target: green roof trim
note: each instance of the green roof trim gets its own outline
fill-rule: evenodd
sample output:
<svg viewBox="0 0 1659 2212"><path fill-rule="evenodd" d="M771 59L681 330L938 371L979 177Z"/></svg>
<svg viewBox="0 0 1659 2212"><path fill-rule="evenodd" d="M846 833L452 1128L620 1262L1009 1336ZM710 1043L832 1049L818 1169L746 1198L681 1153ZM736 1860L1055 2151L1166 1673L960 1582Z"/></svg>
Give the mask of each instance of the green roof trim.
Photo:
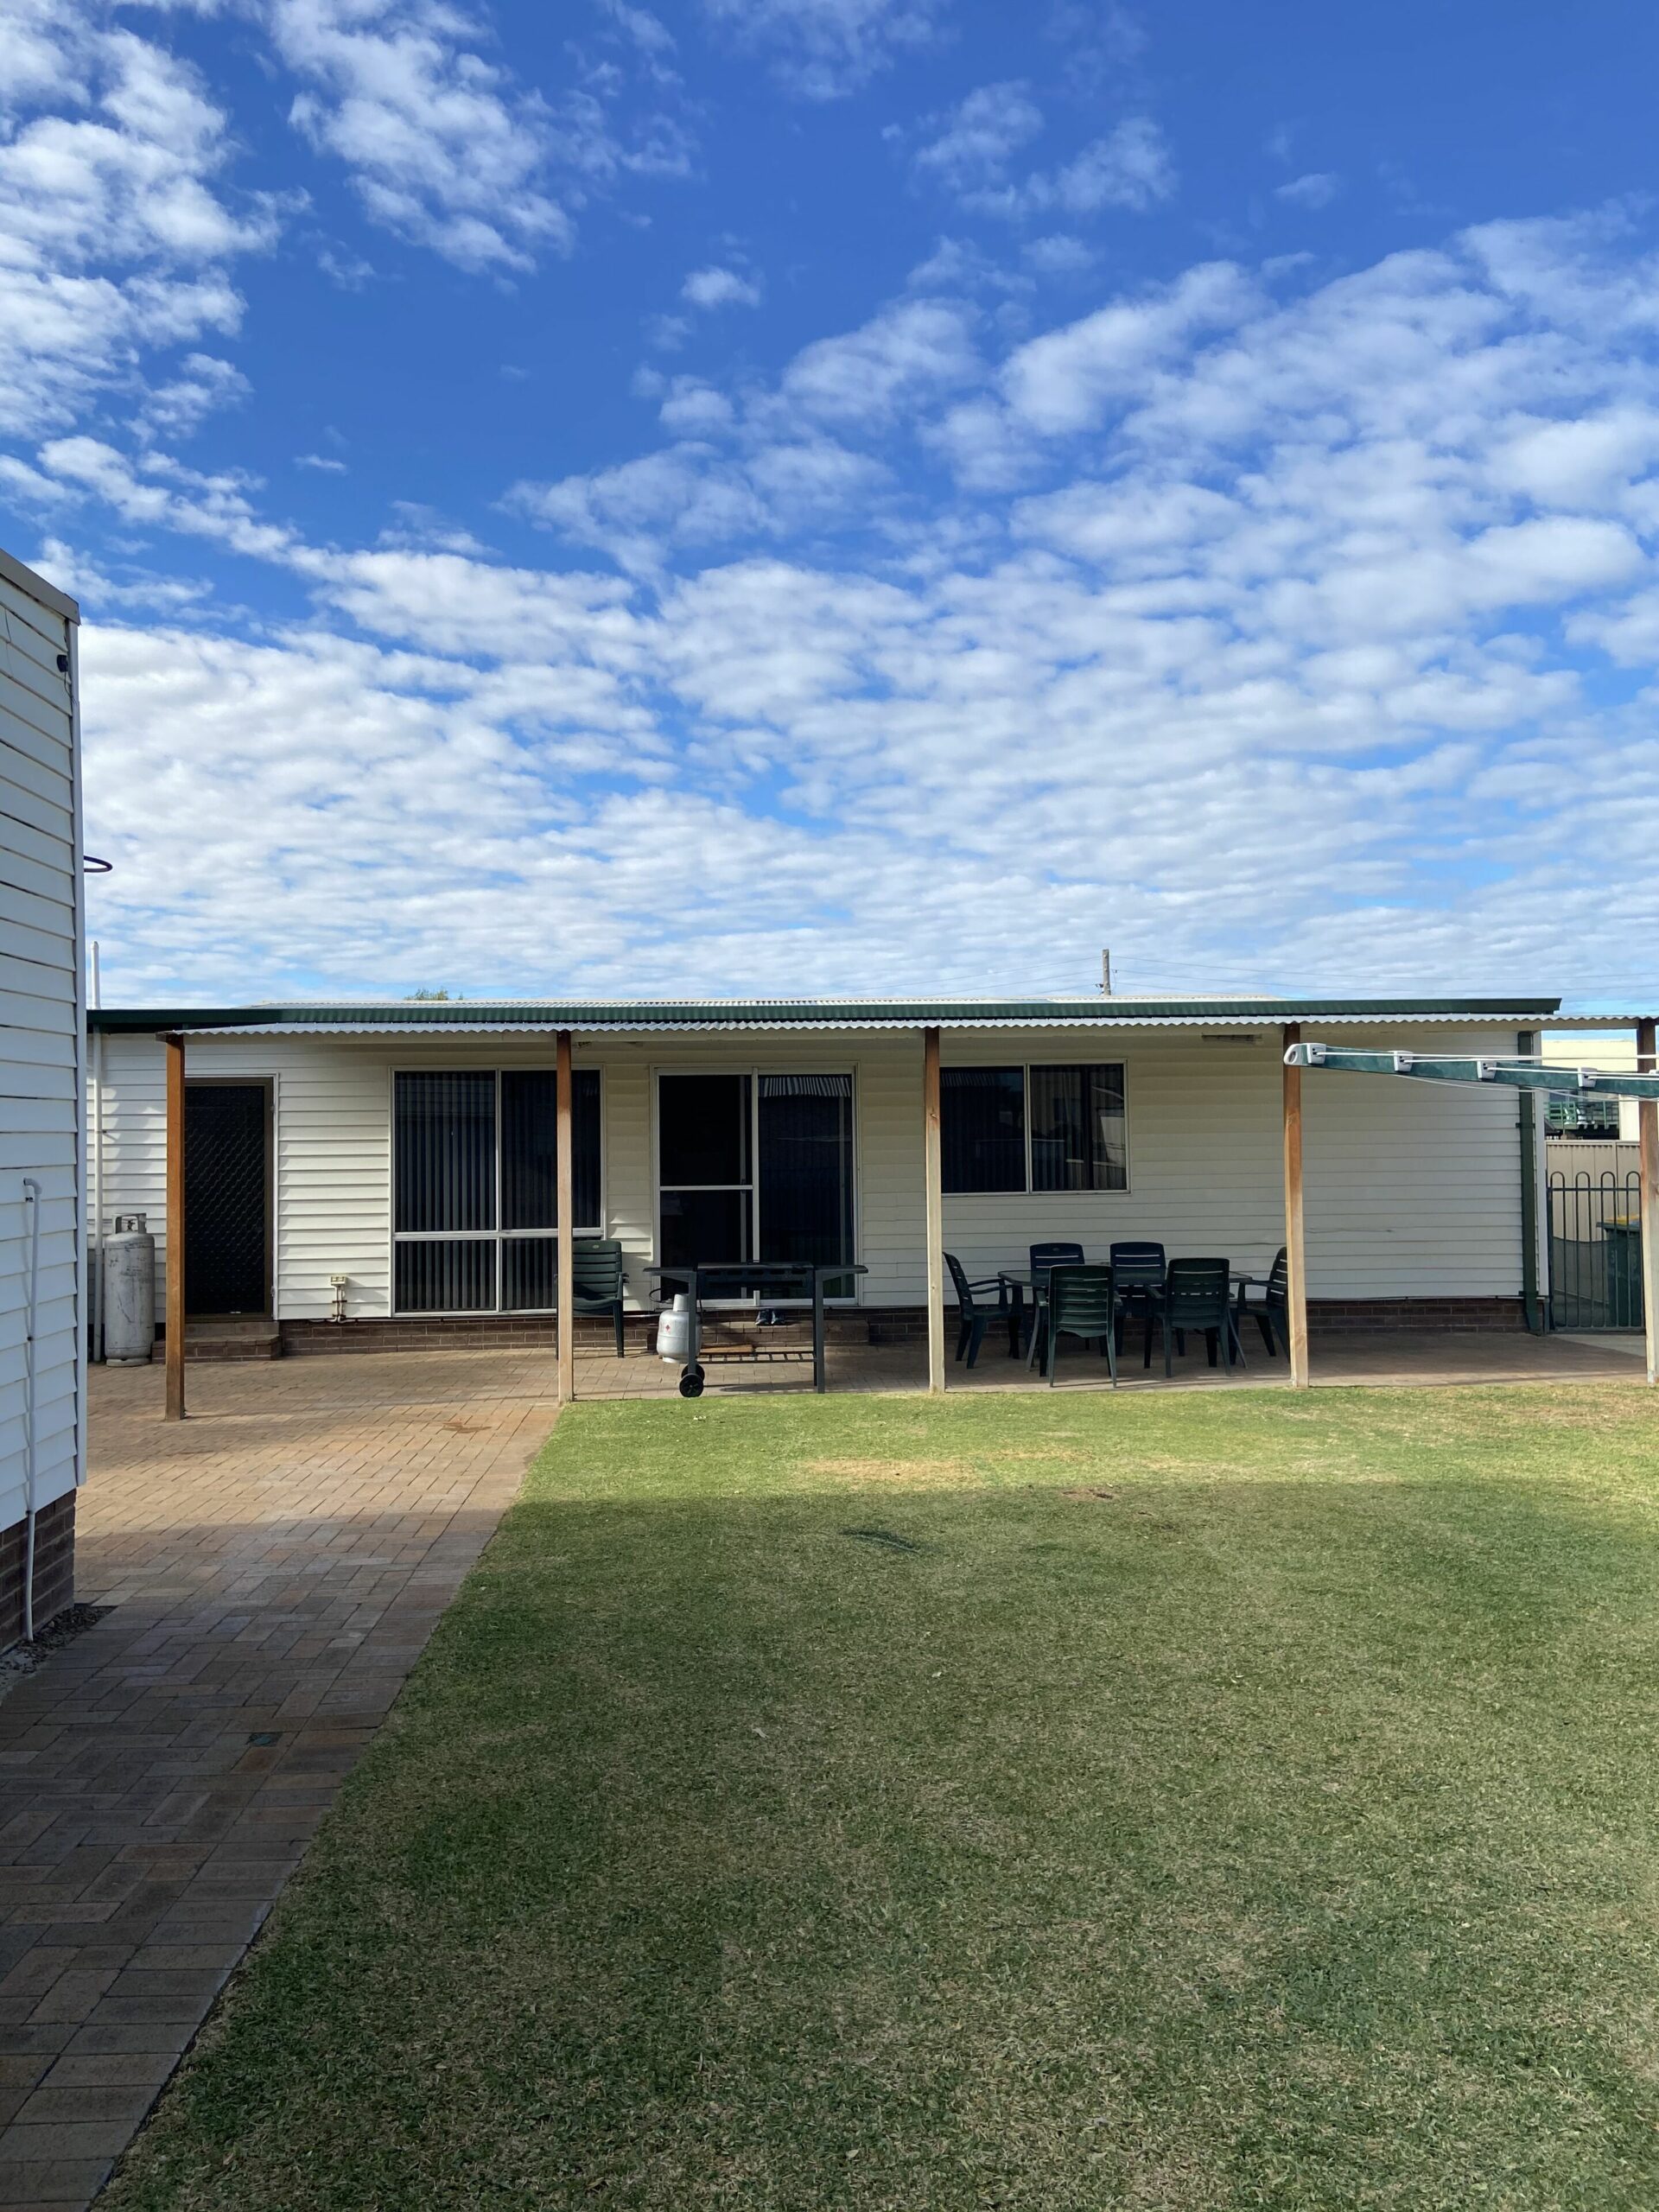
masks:
<svg viewBox="0 0 1659 2212"><path fill-rule="evenodd" d="M108 1033L158 1033L230 1028L525 1028L696 1030L746 1027L907 1027L963 1025L1173 1022L1290 1022L1328 1018L1543 1019L1559 1012L1560 998L1331 998L1116 1000L1100 995L1079 1000L646 1001L432 1001L93 1009L88 1014L90 1028Z"/></svg>

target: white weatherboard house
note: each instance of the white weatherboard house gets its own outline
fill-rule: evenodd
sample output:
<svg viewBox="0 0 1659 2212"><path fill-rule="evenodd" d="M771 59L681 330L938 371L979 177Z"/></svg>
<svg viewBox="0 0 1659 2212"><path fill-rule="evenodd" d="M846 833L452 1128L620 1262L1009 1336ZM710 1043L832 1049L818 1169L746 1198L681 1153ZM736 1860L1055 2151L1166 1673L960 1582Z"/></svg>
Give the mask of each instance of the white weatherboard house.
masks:
<svg viewBox="0 0 1659 2212"><path fill-rule="evenodd" d="M1556 1000L1122 999L895 1001L435 1002L105 1010L92 1016L104 1039L97 1173L103 1218L140 1210L165 1229L168 1065L181 1087L188 1314L270 1317L272 1348L550 1338L556 1294L556 1063L569 1052L575 1232L620 1243L632 1311L656 1310L652 1263L747 1258L856 1262L842 1325L925 1326L931 1244L984 1276L1046 1237L1073 1238L1102 1257L1113 1239L1142 1237L1265 1274L1286 1238L1291 1114L1284 1051L1297 1037L1422 1052L1529 1055L1558 1014ZM1543 1116L1512 1090L1331 1078L1309 1079L1297 1130L1308 1300L1314 1326L1530 1325L1537 1320L1546 1245L1538 1222Z"/></svg>
<svg viewBox="0 0 1659 2212"><path fill-rule="evenodd" d="M80 1107L83 1027L81 857L75 679L76 604L5 554L0 552L0 1649L44 1624L72 1599L75 1492L83 1471L83 1164Z"/></svg>

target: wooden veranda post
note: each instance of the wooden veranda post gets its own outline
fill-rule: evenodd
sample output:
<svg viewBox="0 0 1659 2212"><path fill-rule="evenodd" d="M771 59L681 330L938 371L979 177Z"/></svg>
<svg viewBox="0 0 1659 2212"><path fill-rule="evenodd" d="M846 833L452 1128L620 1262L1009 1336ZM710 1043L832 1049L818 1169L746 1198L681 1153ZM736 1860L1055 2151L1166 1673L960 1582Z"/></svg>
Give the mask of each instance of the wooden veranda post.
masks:
<svg viewBox="0 0 1659 2212"><path fill-rule="evenodd" d="M1643 1099L1638 1102L1639 1174L1642 1266L1647 1380L1649 1386L1659 1384L1659 1101ZM1659 1072L1659 1058L1656 1058L1656 1022L1651 1018L1637 1024L1637 1072Z"/></svg>
<svg viewBox="0 0 1659 2212"><path fill-rule="evenodd" d="M185 1417L185 1362L186 1308L185 1255L186 1217L184 1168L185 1123L185 1055L183 1034L165 1035L166 1206L165 1327L165 1420L180 1421Z"/></svg>
<svg viewBox="0 0 1659 2212"><path fill-rule="evenodd" d="M570 1031L560 1030L556 1038L556 1166L557 1239L556 1333L558 1397L564 1402L575 1399L575 1324L574 1274L575 1211L572 1086L572 1041Z"/></svg>
<svg viewBox="0 0 1659 2212"><path fill-rule="evenodd" d="M928 1388L931 1394L943 1394L945 1385L940 1055L940 1031L936 1026L924 1030L924 1120L927 1296Z"/></svg>
<svg viewBox="0 0 1659 2212"><path fill-rule="evenodd" d="M1287 1064L1283 1068L1283 1136L1287 1267L1287 1313L1292 1386L1308 1388L1309 1372L1305 1255L1303 1180L1302 1070ZM1286 1025L1282 1042L1286 1050L1300 1041L1300 1025Z"/></svg>

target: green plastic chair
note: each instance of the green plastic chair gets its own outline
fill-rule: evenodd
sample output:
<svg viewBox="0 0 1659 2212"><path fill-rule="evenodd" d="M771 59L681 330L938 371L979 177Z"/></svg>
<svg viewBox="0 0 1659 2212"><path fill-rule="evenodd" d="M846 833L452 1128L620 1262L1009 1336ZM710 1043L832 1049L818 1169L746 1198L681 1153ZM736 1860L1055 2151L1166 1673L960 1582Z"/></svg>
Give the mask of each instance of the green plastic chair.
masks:
<svg viewBox="0 0 1659 2212"><path fill-rule="evenodd" d="M1046 1304L1046 1375L1049 1386L1054 1385L1058 1339L1062 1334L1099 1344L1108 1361L1113 1389L1117 1383L1116 1336L1118 1305L1112 1269L1109 1265L1055 1265L1049 1273Z"/></svg>
<svg viewBox="0 0 1659 2212"><path fill-rule="evenodd" d="M993 1320L1006 1324L1009 1317L1007 1287L998 1277L969 1281L957 1256L947 1251L944 1255L957 1294L959 1319L956 1358L973 1369L989 1325ZM997 1303L988 1308L980 1302L978 1293L995 1291Z"/></svg>
<svg viewBox="0 0 1659 2212"><path fill-rule="evenodd" d="M1269 1357L1277 1357L1281 1342L1288 1348L1287 1264L1287 1248L1281 1247L1274 1259L1260 1302L1242 1300L1238 1313L1255 1319Z"/></svg>
<svg viewBox="0 0 1659 2212"><path fill-rule="evenodd" d="M1236 1351L1239 1364L1244 1363L1230 1297L1230 1263L1225 1258L1181 1258L1169 1262L1164 1288L1155 1307L1162 1334L1166 1376L1173 1376L1172 1350L1184 1350L1187 1332L1202 1332L1206 1339L1209 1364L1212 1369L1218 1364L1218 1351L1224 1348L1228 1370L1232 1370ZM1150 1366L1150 1334L1149 1331L1143 1364Z"/></svg>
<svg viewBox="0 0 1659 2212"><path fill-rule="evenodd" d="M1055 1265L1084 1264L1085 1255L1081 1243L1067 1240L1052 1240L1031 1243L1028 1249L1029 1268L1033 1275L1030 1325L1027 1364L1029 1369L1042 1356L1046 1338L1046 1306L1050 1273Z"/></svg>
<svg viewBox="0 0 1659 2212"><path fill-rule="evenodd" d="M1122 1351L1124 1327L1132 1313L1139 1307L1144 1321L1145 1346L1147 1361L1156 1295L1161 1293L1166 1271L1166 1253L1162 1243L1147 1240L1118 1240L1109 1245L1108 1257L1112 1267L1120 1302L1117 1348Z"/></svg>
<svg viewBox="0 0 1659 2212"><path fill-rule="evenodd" d="M576 1314L612 1313L614 1325L615 1353L618 1358L625 1357L623 1253L620 1240L577 1237L573 1244L574 1305Z"/></svg>

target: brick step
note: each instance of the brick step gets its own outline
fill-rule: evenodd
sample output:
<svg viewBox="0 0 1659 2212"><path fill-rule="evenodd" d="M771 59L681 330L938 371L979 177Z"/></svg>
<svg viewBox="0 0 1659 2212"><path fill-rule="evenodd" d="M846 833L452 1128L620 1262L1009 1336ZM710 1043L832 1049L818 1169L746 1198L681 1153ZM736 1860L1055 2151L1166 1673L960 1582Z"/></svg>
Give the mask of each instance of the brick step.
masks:
<svg viewBox="0 0 1659 2212"><path fill-rule="evenodd" d="M267 1318L187 1323L185 1356L188 1363L277 1360L284 1355L280 1325ZM152 1354L152 1362L161 1363L165 1357L164 1342L159 1338Z"/></svg>

